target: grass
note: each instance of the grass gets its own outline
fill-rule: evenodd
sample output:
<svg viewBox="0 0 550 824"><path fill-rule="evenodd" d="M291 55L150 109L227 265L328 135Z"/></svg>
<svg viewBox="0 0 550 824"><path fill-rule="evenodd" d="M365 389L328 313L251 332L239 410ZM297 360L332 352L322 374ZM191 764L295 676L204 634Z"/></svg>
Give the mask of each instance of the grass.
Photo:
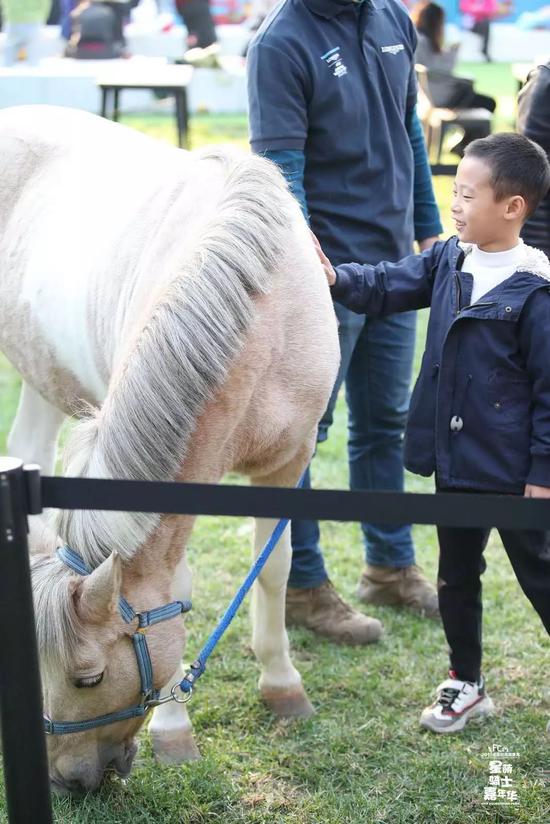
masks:
<svg viewBox="0 0 550 824"><path fill-rule="evenodd" d="M132 773L126 781L109 780L98 793L76 800L55 800L55 821L82 824L241 824L489 824L550 822L550 792L542 771L550 769L545 723L550 716L548 685L548 642L544 630L518 587L498 539L494 538L487 551L488 569L484 577L485 628L485 675L499 714L484 725L468 727L461 736L439 737L420 731L416 719L446 670L445 642L440 625L397 610L378 608L369 611L383 620L387 635L379 645L364 649L341 648L297 630L290 633L294 656L317 712L307 721L292 723L274 720L260 702L255 687L258 671L249 647L247 609L243 608L213 656L190 707L202 760L180 767L155 766L146 733ZM246 519L200 518L191 539L190 560L195 572L194 610L189 619L188 661L195 655L247 570L251 525ZM362 563L359 526L325 523L322 532L327 565L340 592L351 602ZM340 399L330 439L322 445L314 465L314 481L319 487L347 487L345 408ZM489 784L488 751L495 744L519 755L509 760L520 803L512 808L483 803L484 787ZM199 116L192 121L193 142L247 141L245 118ZM5 435L17 402L18 378L5 360L0 360L0 455L5 451ZM414 529L418 560L432 580L435 576L437 552L434 528L422 526ZM171 141L171 117L159 115L131 122ZM437 179L436 190L443 217L448 213L451 180ZM413 491L431 491L431 481L408 475L407 488ZM417 357L421 353L427 313L419 313ZM0 821L6 821L6 810L0 797Z"/></svg>

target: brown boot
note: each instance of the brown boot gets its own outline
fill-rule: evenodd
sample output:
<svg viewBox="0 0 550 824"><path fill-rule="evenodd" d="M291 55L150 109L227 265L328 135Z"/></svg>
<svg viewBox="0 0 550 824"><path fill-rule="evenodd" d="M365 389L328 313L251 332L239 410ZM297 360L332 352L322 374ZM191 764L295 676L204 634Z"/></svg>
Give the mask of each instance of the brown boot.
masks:
<svg viewBox="0 0 550 824"><path fill-rule="evenodd" d="M413 565L403 568L384 567L367 564L357 588L357 597L363 602L376 605L406 606L414 611L433 618L439 617L438 597L435 589L422 573L419 567Z"/></svg>
<svg viewBox="0 0 550 824"><path fill-rule="evenodd" d="M384 631L380 622L353 609L341 599L331 582L328 580L317 587L304 589L288 587L286 598L286 626L299 626L304 627L319 635L329 638L337 643L353 645L362 645L378 641Z"/></svg>

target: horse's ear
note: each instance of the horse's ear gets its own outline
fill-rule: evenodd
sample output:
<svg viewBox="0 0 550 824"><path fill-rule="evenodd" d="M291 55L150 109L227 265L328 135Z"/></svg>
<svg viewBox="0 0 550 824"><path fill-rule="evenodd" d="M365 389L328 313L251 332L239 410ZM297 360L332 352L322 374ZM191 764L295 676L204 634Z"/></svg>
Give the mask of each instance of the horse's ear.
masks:
<svg viewBox="0 0 550 824"><path fill-rule="evenodd" d="M120 595L122 574L121 560L118 554L114 552L89 575L79 580L74 595L76 608L80 618L85 622L103 623L109 619L117 609Z"/></svg>

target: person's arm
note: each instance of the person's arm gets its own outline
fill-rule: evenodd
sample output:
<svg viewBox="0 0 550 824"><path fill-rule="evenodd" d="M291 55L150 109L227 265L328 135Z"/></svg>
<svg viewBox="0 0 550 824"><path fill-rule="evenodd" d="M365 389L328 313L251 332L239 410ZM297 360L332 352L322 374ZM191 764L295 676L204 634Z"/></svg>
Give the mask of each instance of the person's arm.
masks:
<svg viewBox="0 0 550 824"><path fill-rule="evenodd" d="M453 44L453 46L445 48L442 51L438 56L439 58L438 65L434 68L436 68L443 72L453 73L458 59L458 48L459 44Z"/></svg>
<svg viewBox="0 0 550 824"><path fill-rule="evenodd" d="M327 271L326 263L322 260L329 283L334 280L331 290L333 299L347 308L355 312L372 316L381 316L430 306L434 279L445 246L445 242L438 242L420 255L411 255L396 263L382 262L375 266L355 263L343 264L334 269L334 278Z"/></svg>
<svg viewBox="0 0 550 824"><path fill-rule="evenodd" d="M520 350L524 357L532 388L531 439L530 448L531 464L526 483L525 494L530 497L540 497L539 488L550 488L550 371L548 367L550 360L550 294L547 288L537 290L528 300L521 315L518 326Z"/></svg>
<svg viewBox="0 0 550 824"><path fill-rule="evenodd" d="M293 149L281 150L266 150L263 154L266 158L277 164L286 180L292 194L296 197L306 221L309 223L309 217L304 186L304 179L305 157L304 152L299 150Z"/></svg>
<svg viewBox="0 0 550 824"><path fill-rule="evenodd" d="M443 231L434 192L431 174L422 127L415 106L407 114L406 126L414 157L414 187L413 191L414 205L414 220L415 236L421 251L429 248Z"/></svg>
<svg viewBox="0 0 550 824"><path fill-rule="evenodd" d="M535 141L550 155L550 62L540 67L530 99L528 111L525 121L523 132L527 137Z"/></svg>
<svg viewBox="0 0 550 824"><path fill-rule="evenodd" d="M304 182L304 169L305 165L304 148L308 130L307 113L307 81L303 69L283 51L266 42L261 34L252 43L247 54L247 85L249 109L250 144L253 152L260 154L277 163L286 179L290 189L297 199L304 215L308 219Z"/></svg>

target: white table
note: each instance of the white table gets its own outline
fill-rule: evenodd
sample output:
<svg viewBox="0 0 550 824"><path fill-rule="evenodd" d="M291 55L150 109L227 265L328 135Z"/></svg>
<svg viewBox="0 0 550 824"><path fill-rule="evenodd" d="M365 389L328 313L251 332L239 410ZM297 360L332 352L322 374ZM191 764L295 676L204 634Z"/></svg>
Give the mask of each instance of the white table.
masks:
<svg viewBox="0 0 550 824"><path fill-rule="evenodd" d="M173 96L175 101L175 114L179 146L189 147L188 127L189 111L187 96L187 89L193 74L193 67L185 65L132 65L130 60L128 63L106 69L97 75L96 82L102 93L101 110L102 117L109 117L115 121L119 118L120 92L130 89L149 90L153 92L161 92L167 96Z"/></svg>

